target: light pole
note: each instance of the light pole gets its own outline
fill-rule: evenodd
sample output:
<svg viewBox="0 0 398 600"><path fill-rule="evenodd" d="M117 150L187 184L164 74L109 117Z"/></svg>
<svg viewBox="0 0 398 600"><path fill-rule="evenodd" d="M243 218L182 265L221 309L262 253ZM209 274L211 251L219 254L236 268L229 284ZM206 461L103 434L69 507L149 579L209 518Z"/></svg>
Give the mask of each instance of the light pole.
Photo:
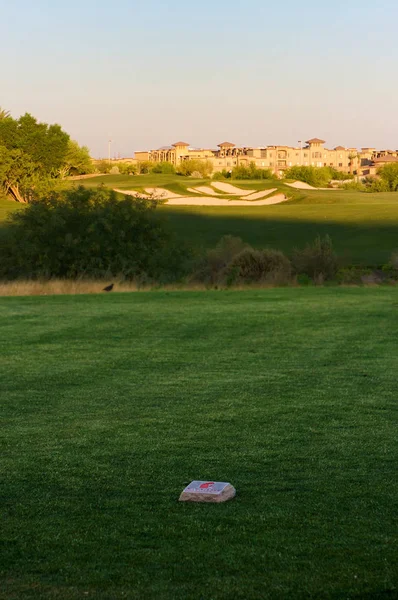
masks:
<svg viewBox="0 0 398 600"><path fill-rule="evenodd" d="M300 166L302 166L302 142L300 139L298 142L300 145Z"/></svg>
<svg viewBox="0 0 398 600"><path fill-rule="evenodd" d="M111 163L111 145L112 141L110 138L108 141L108 160L110 166Z"/></svg>

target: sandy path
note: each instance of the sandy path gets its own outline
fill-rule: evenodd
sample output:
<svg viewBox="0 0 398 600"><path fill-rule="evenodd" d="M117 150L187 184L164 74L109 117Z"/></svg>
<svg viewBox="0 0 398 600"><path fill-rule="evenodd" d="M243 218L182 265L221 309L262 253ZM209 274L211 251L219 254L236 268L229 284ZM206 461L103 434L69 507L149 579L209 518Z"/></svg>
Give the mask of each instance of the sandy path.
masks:
<svg viewBox="0 0 398 600"><path fill-rule="evenodd" d="M286 183L284 184L288 186L297 189L311 190L315 190L318 189L304 182L298 181L297 181L293 183Z"/></svg>
<svg viewBox="0 0 398 600"><path fill-rule="evenodd" d="M234 195L245 196L249 195L255 192L255 190L248 190L240 189L228 183L218 182L214 182L210 185L218 190L220 190L225 193L228 194Z"/></svg>
<svg viewBox="0 0 398 600"><path fill-rule="evenodd" d="M236 206L255 207L276 204L286 201L287 199L284 194L279 194L267 199L259 200L250 202L245 200L228 200L212 197L204 197L200 198L196 197L191 197L183 198L183 197L171 199L167 201L166 205L191 206Z"/></svg>
<svg viewBox="0 0 398 600"><path fill-rule="evenodd" d="M217 196L219 193L212 188L207 186L198 186L200 187L192 188L187 188L189 192L204 194L210 195L213 196Z"/></svg>
<svg viewBox="0 0 398 600"><path fill-rule="evenodd" d="M248 196L244 196L245 200L256 200L268 196L272 193L278 190L276 189L278 188L272 188L274 189L264 190L260 191L249 195Z"/></svg>

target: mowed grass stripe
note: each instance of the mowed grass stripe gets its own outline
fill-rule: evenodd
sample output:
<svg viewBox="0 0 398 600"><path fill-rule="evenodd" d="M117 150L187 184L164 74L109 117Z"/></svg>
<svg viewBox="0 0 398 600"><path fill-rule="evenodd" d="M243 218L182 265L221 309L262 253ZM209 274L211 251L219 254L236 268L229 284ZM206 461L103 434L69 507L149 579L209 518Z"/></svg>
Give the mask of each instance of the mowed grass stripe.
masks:
<svg viewBox="0 0 398 600"><path fill-rule="evenodd" d="M100 296L3 298L0 302L3 343L1 379L4 427L3 541L2 565L3 597L81 597L85 591L96 597L163 598L345 598L387 592L397 586L396 510L397 506L396 382L397 292L394 288L338 289L289 289L242 292L112 294ZM227 480L237 487L238 498L223 506L181 505L176 501L181 490L192 478Z"/></svg>

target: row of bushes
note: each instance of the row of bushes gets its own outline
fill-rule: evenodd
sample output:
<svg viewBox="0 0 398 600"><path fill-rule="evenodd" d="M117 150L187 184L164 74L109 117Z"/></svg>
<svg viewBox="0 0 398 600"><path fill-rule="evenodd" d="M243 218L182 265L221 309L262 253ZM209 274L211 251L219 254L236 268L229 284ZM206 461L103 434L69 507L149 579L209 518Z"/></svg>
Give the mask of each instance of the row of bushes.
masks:
<svg viewBox="0 0 398 600"><path fill-rule="evenodd" d="M213 178L215 180L231 179L240 180L253 180L276 179L276 175L272 171L271 169L261 169L257 168L254 162L250 162L249 166L243 165L238 165L233 168L234 169L228 170L223 169L222 171L214 173Z"/></svg>
<svg viewBox="0 0 398 600"><path fill-rule="evenodd" d="M111 174L132 175L153 173L156 174L176 174L176 169L170 162L158 162L142 161L137 163L121 162L110 162L105 160L101 160L96 163L95 167L97 172L105 174Z"/></svg>
<svg viewBox="0 0 398 600"><path fill-rule="evenodd" d="M340 270L330 237L318 237L304 248L294 250L290 257L275 249L254 249L239 238L231 236L224 236L216 247L200 255L177 239L156 209L158 203L153 200L137 199L127 196L121 201L112 190L102 187L92 190L81 186L64 192L54 192L44 199L33 201L23 210L12 213L1 232L2 259L0 263L0 279L31 278L105 278L119 276L140 282L166 283L176 281L202 282L210 285L219 284L225 285L270 282L276 284L288 284L298 277L301 282L339 280L350 283L365 274L356 268ZM398 278L398 255L394 255L382 271L381 278Z"/></svg>
<svg viewBox="0 0 398 600"><path fill-rule="evenodd" d="M253 248L237 237L231 236L224 236L214 249L208 251L192 277L195 280L211 284L229 285L234 284L262 283L286 284L292 281L293 276L304 275L315 281L334 279L338 269L337 258L333 250L331 239L327 236L323 238L318 237L313 244L309 244L303 249L296 249L290 258L280 251L275 249L267 248L259 250Z"/></svg>
<svg viewBox="0 0 398 600"><path fill-rule="evenodd" d="M353 179L353 175L339 171L331 167L298 166L293 166L285 172L285 178L304 182L314 187L325 187L333 180L344 181L342 180Z"/></svg>

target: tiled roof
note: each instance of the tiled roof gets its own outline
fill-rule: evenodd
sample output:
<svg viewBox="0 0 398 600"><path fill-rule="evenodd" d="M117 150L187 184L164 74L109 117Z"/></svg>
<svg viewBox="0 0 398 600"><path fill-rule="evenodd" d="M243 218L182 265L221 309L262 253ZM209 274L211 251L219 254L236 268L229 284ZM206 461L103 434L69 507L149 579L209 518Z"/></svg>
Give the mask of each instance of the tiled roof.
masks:
<svg viewBox="0 0 398 600"><path fill-rule="evenodd" d="M335 146L335 150L345 150L345 147L341 146L337 146L336 148Z"/></svg>
<svg viewBox="0 0 398 600"><path fill-rule="evenodd" d="M183 146L185 147L189 146L189 144L185 142L179 141L181 142L177 142L171 145L175 147L179 146Z"/></svg>
<svg viewBox="0 0 398 600"><path fill-rule="evenodd" d="M373 163L377 163L375 164L382 163L387 163L398 162L398 157L390 156L386 156L382 157L373 159Z"/></svg>
<svg viewBox="0 0 398 600"><path fill-rule="evenodd" d="M218 147L231 147L229 148L235 147L235 144L233 144L229 142L224 142L220 144L218 144Z"/></svg>
<svg viewBox="0 0 398 600"><path fill-rule="evenodd" d="M308 144L312 144L319 143L324 144L325 142L325 140L322 140L318 138L312 138L314 139L307 140L306 143Z"/></svg>

